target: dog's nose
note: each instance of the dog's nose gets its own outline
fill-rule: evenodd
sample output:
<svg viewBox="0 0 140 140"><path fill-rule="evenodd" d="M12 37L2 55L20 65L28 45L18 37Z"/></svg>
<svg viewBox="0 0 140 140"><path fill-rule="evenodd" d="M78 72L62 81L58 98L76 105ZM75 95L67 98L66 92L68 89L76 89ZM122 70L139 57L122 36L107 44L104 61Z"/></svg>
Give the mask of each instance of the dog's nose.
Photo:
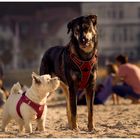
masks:
<svg viewBox="0 0 140 140"><path fill-rule="evenodd" d="M86 39L84 38L81 40L84 42L86 42Z"/></svg>
<svg viewBox="0 0 140 140"><path fill-rule="evenodd" d="M82 43L85 44L89 41L88 40L86 37L82 37Z"/></svg>

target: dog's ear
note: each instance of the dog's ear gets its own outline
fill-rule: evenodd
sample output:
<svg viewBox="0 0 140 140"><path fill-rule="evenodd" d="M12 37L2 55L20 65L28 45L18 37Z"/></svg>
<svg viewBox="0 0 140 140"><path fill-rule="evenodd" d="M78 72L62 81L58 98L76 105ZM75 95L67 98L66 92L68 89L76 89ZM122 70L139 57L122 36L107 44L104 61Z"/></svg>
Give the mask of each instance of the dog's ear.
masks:
<svg viewBox="0 0 140 140"><path fill-rule="evenodd" d="M34 83L41 84L41 81L39 77L41 76L37 75L34 71L32 74L32 79L36 82Z"/></svg>
<svg viewBox="0 0 140 140"><path fill-rule="evenodd" d="M89 15L88 17L92 22L94 26L97 24L97 16L95 15Z"/></svg>
<svg viewBox="0 0 140 140"><path fill-rule="evenodd" d="M73 22L72 21L68 23L67 26L68 30L67 34L69 34L69 32L70 32L72 28Z"/></svg>

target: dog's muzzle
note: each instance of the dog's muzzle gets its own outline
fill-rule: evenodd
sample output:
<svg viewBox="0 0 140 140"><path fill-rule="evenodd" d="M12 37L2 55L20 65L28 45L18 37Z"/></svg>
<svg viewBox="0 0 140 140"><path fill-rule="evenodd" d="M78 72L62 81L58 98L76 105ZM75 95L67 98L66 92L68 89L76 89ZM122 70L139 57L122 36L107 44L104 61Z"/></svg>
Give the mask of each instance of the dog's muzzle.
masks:
<svg viewBox="0 0 140 140"><path fill-rule="evenodd" d="M83 37L80 39L80 43L84 48L88 47L92 42L93 44L93 39L90 40L85 37Z"/></svg>
<svg viewBox="0 0 140 140"><path fill-rule="evenodd" d="M81 42L84 46L85 45L88 43L88 39L84 37L82 37Z"/></svg>

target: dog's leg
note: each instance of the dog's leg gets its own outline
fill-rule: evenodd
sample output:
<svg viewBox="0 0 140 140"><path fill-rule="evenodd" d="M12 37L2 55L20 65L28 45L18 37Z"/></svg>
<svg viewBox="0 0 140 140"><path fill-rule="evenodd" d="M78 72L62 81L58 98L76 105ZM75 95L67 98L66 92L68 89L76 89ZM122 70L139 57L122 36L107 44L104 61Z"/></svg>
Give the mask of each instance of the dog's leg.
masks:
<svg viewBox="0 0 140 140"><path fill-rule="evenodd" d="M32 125L30 121L28 120L24 120L25 122L25 131L28 133L32 133Z"/></svg>
<svg viewBox="0 0 140 140"><path fill-rule="evenodd" d="M37 126L36 130L43 131L45 131L45 123L47 110L47 106L45 106L44 109L44 111L41 118L39 119L37 119Z"/></svg>
<svg viewBox="0 0 140 140"><path fill-rule="evenodd" d="M68 86L66 86L61 80L60 82L60 88L62 88L66 98L66 102L67 104L66 108L68 121L69 127L72 128L72 125L70 119L71 121L70 117L71 118L69 111L70 113L70 107L69 103L68 99L69 101L68 95L69 97L69 91Z"/></svg>
<svg viewBox="0 0 140 140"><path fill-rule="evenodd" d="M93 104L94 96L93 98L94 93L93 89L89 89L91 90L87 89L86 94L86 98L88 110L88 130L91 131L93 130Z"/></svg>
<svg viewBox="0 0 140 140"><path fill-rule="evenodd" d="M68 122L70 129L77 129L76 118L76 112L77 114L76 109L76 94L73 93L73 94L71 97L68 86L66 86L61 80L60 85L61 89L62 88L65 95L67 104L67 109L66 107L67 111Z"/></svg>
<svg viewBox="0 0 140 140"><path fill-rule="evenodd" d="M11 118L8 113L9 112L4 111L3 113L2 124L2 131L6 131L6 129L5 129L7 125L11 119Z"/></svg>
<svg viewBox="0 0 140 140"><path fill-rule="evenodd" d="M41 131L45 131L45 119L40 119L38 120L37 121L37 129L35 130Z"/></svg>
<svg viewBox="0 0 140 140"><path fill-rule="evenodd" d="M24 124L22 123L20 123L19 126L19 132L23 132L24 128Z"/></svg>
<svg viewBox="0 0 140 140"><path fill-rule="evenodd" d="M68 93L67 106L68 112L70 120L69 121L71 122L69 122L71 130L72 129L77 129L78 128L77 125L77 98L76 94L73 89L73 87L71 87L70 90L69 95Z"/></svg>

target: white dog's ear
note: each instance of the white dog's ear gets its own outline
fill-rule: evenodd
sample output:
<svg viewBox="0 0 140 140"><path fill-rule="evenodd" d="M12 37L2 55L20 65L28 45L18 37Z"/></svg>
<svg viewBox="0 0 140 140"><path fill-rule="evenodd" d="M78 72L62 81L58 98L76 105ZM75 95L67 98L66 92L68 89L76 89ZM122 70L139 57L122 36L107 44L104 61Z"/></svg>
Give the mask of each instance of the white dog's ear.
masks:
<svg viewBox="0 0 140 140"><path fill-rule="evenodd" d="M36 82L34 83L41 84L40 76L38 75L34 72L32 74L32 79Z"/></svg>

